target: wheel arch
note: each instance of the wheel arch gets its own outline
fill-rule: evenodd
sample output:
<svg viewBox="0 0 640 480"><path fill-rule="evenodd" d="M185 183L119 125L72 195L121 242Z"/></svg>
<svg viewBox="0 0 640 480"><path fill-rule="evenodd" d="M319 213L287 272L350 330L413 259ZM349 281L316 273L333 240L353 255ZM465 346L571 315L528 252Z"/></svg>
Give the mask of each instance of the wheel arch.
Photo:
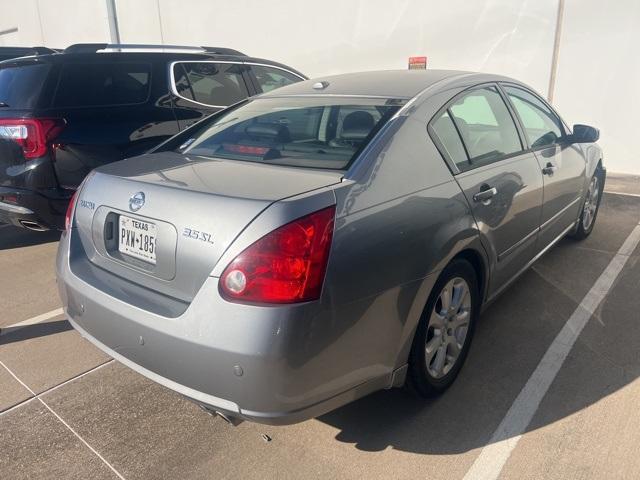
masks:
<svg viewBox="0 0 640 480"><path fill-rule="evenodd" d="M588 144L584 149L585 161L587 162L586 171L586 177L585 181L588 182L597 170L606 171L603 162L603 152L600 146L596 144Z"/></svg>
<svg viewBox="0 0 640 480"><path fill-rule="evenodd" d="M421 287L417 293L413 309L413 315L410 313L406 327L410 330L402 336L404 339L399 350L396 362L396 369L407 364L412 344L414 340L418 325L422 317L425 308L432 293L433 288L439 279L444 269L454 261L459 259L463 259L470 263L477 275L480 296L481 310L486 300L490 275L489 261L478 238L478 242L471 242L458 251L451 254L446 262L441 269L433 272L425 278Z"/></svg>

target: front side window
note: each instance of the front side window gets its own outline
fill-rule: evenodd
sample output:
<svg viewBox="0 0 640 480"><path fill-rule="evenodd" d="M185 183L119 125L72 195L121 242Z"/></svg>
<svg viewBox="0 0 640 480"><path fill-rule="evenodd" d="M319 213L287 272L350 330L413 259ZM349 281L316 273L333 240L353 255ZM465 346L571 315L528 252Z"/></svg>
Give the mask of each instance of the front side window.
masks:
<svg viewBox="0 0 640 480"><path fill-rule="evenodd" d="M304 80L298 76L283 70L277 68L258 65L252 65L251 67L256 77L259 86L263 93L294 83Z"/></svg>
<svg viewBox="0 0 640 480"><path fill-rule="evenodd" d="M149 64L123 63L74 63L63 66L54 102L54 107L73 107L106 106L138 104L146 102L149 96L151 68Z"/></svg>
<svg viewBox="0 0 640 480"><path fill-rule="evenodd" d="M244 66L240 64L228 63L194 62L180 62L173 66L174 79L176 91L181 97L203 104L216 107L229 106L248 97L249 95L242 73Z"/></svg>
<svg viewBox="0 0 640 480"><path fill-rule="evenodd" d="M563 130L561 121L547 105L534 95L521 88L508 86L504 86L504 89L517 112L520 118L531 148L543 147L555 144L563 135Z"/></svg>
<svg viewBox="0 0 640 480"><path fill-rule="evenodd" d="M470 167L475 167L494 162L506 156L520 151L522 147L516 127L505 103L495 87L487 87L473 90L457 100L449 107L448 111L464 143L469 159Z"/></svg>
<svg viewBox="0 0 640 480"><path fill-rule="evenodd" d="M185 154L308 168L346 169L357 154L373 137L379 128L400 108L398 102L379 99L342 98L338 100L330 98L291 98L262 98L251 101L218 117L211 123L204 126L179 148L179 152Z"/></svg>

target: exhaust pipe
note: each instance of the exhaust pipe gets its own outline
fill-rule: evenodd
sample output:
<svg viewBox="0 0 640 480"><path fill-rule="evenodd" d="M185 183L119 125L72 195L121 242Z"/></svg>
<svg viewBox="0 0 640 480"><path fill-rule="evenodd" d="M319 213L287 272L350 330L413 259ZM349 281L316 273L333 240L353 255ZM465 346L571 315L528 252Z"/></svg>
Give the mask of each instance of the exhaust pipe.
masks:
<svg viewBox="0 0 640 480"><path fill-rule="evenodd" d="M199 406L208 414L212 416L218 416L227 423L232 426L237 426L243 422L244 420L240 418L228 415L220 411L214 410L202 404L198 403Z"/></svg>
<svg viewBox="0 0 640 480"><path fill-rule="evenodd" d="M25 228L32 231L44 232L49 230L48 228L35 222L26 220L20 220L19 223Z"/></svg>
<svg viewBox="0 0 640 480"><path fill-rule="evenodd" d="M225 413L219 411L215 411L216 415L221 418L230 425L235 427L242 423L243 421L242 419L235 417L226 415Z"/></svg>

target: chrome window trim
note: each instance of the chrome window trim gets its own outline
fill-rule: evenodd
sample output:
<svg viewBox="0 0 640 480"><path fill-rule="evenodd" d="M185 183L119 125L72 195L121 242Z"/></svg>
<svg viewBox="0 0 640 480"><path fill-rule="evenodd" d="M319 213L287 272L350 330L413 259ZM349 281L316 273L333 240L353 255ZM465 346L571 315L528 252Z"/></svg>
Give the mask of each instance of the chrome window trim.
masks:
<svg viewBox="0 0 640 480"><path fill-rule="evenodd" d="M515 112L510 108L511 103L503 94L498 81L494 80L489 80L469 86L455 95L450 99L431 117L427 123L427 130L432 141L438 136L432 126L433 122L443 114L443 112L448 111L452 105L475 90L479 90L493 88L500 97L511 119L517 135L520 146L520 150L504 154L491 162L477 166L473 166L466 144L458 132L460 139L468 158L471 167L463 170L451 159L438 150L448 166L455 165L456 173L451 169L453 175L462 175L468 172L472 172L522 155L531 152L523 132L520 129L519 117L515 117ZM442 143L438 137L439 144L443 144ZM432 132L435 135L431 136Z"/></svg>
<svg viewBox="0 0 640 480"><path fill-rule="evenodd" d="M246 62L222 60L180 60L178 61L174 61L169 64L170 86L171 93L180 98L199 105L212 108L225 108L230 106L233 104L225 105L217 105L207 104L191 99L185 97L179 94L176 87L174 68L176 64L193 63L229 64L244 65L252 65L268 67L284 71L299 78L304 81L306 79L298 74L285 68L272 65L255 62Z"/></svg>
<svg viewBox="0 0 640 480"><path fill-rule="evenodd" d="M506 96L509 96L504 87L509 87L522 90L530 94L548 108L553 115L559 120L562 127L563 133L566 136L572 132L564 120L553 106L539 94L528 86L510 81L498 81L498 83L502 88ZM545 149L558 143L535 148L528 148L531 150ZM508 99L510 104L512 104L515 110L515 106L510 97ZM524 133L524 124L522 124L523 131ZM519 113L518 114L519 121L520 120ZM527 142L528 144L528 137Z"/></svg>

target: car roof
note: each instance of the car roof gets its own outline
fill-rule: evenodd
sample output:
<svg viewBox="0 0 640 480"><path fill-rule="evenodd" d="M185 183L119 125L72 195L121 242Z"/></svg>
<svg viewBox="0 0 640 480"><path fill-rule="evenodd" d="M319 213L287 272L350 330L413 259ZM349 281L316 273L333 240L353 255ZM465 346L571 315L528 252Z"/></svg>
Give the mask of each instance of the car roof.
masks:
<svg viewBox="0 0 640 480"><path fill-rule="evenodd" d="M405 99L413 98L428 87L444 80L473 75L483 75L470 72L448 70L386 70L382 71L370 71L318 77L305 81L278 88L277 90L261 95L262 98L269 97L311 95L331 95L377 97ZM327 84L321 87L317 84Z"/></svg>
<svg viewBox="0 0 640 480"><path fill-rule="evenodd" d="M20 57L2 62L3 65L17 65L38 62L56 63L79 62L98 62L102 60L117 61L148 61L152 60L173 61L206 61L239 62L268 65L285 69L303 78L307 78L304 74L289 66L272 60L248 56L243 54L221 54L198 51L191 52L185 51L172 51L118 51L96 52L79 52L59 53Z"/></svg>

